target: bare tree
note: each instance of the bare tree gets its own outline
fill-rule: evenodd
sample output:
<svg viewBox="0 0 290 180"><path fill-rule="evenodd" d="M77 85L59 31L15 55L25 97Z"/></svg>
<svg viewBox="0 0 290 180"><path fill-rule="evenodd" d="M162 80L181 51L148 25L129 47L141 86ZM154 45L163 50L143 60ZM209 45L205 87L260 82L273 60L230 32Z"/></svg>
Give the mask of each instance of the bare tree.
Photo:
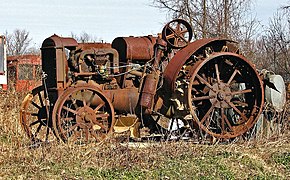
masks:
<svg viewBox="0 0 290 180"><path fill-rule="evenodd" d="M8 51L8 55L19 55L26 54L27 51L29 46L32 39L30 38L29 37L29 32L25 30L15 29L12 34L8 34L7 30L5 34L7 41Z"/></svg>
<svg viewBox="0 0 290 180"><path fill-rule="evenodd" d="M252 37L257 27L258 21L253 17L249 16L251 4L251 0L204 0L200 1L194 0L153 0L152 4L156 7L165 10L167 10L169 15L173 18L181 18L186 20L190 23L194 30L197 39L198 38L225 37L230 38L235 40L239 40L246 35L248 37Z"/></svg>
<svg viewBox="0 0 290 180"><path fill-rule="evenodd" d="M271 19L269 27L266 33L263 37L264 45L264 52L266 55L265 59L269 62L268 65L268 69L269 69L281 75L285 78L285 80L289 82L290 80L290 29L289 10L288 12L278 11L272 19Z"/></svg>
<svg viewBox="0 0 290 180"><path fill-rule="evenodd" d="M290 5L286 5L286 6L281 7L286 10L290 10Z"/></svg>
<svg viewBox="0 0 290 180"><path fill-rule="evenodd" d="M82 43L95 42L100 41L102 40L89 34L85 32L83 32L79 35L75 34L72 32L71 33L71 37L75 39L77 42Z"/></svg>

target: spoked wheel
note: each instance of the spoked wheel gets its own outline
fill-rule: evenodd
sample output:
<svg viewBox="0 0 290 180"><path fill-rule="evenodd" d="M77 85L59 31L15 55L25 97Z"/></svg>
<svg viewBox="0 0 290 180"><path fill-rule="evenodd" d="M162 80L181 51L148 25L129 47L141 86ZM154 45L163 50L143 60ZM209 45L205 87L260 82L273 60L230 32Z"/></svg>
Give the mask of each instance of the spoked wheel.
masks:
<svg viewBox="0 0 290 180"><path fill-rule="evenodd" d="M222 52L220 53L214 53L205 59L198 62L192 67L189 75L190 79L188 87L188 102L191 114L196 122L203 131L215 137L228 139L236 137L251 129L252 127L258 119L261 113L264 100L264 92L262 82L252 64L242 56L231 52Z"/></svg>
<svg viewBox="0 0 290 180"><path fill-rule="evenodd" d="M168 24L167 23L163 29L162 34L162 38L173 48L182 48L188 45L192 38L193 33L192 30L191 26L185 21L181 19L176 19L172 21L171 20Z"/></svg>
<svg viewBox="0 0 290 180"><path fill-rule="evenodd" d="M112 129L115 122L114 114L114 110L112 105L110 101L97 89L88 85L83 87L74 87L67 89L59 99L57 100L56 105L53 111L53 127L57 132L57 136L65 142L70 141L80 143L96 142L100 142L105 139L108 133L112 132Z"/></svg>
<svg viewBox="0 0 290 180"><path fill-rule="evenodd" d="M46 96L43 85L38 87L32 90L32 93L28 94L24 99L21 105L20 116L20 122L26 134L31 141L35 143L43 142L47 142L55 140L55 137L53 132L51 128L52 128L52 123L49 114L50 114L50 110L49 101L45 98Z"/></svg>

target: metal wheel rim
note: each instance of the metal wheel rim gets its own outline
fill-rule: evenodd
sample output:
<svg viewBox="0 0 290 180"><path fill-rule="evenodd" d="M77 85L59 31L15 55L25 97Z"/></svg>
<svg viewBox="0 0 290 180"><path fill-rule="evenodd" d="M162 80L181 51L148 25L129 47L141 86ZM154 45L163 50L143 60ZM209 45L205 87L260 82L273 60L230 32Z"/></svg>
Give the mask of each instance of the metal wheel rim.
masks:
<svg viewBox="0 0 290 180"><path fill-rule="evenodd" d="M110 101L97 89L93 87L89 86L87 87L73 87L66 90L59 98L53 111L53 126L57 133L58 138L59 138L65 142L68 142L71 138L73 142L79 141L86 142L91 141L93 139L97 141L101 141L107 137L107 134L111 133L113 129L113 125L115 122L114 114L114 110L112 105ZM73 94L74 93L78 92L82 93L82 91L86 91L95 92L91 95L96 95L100 97L103 101L104 105L91 108L90 105L86 104L85 100L82 101L84 107L67 107L63 105L70 100L67 98L72 98ZM87 121L83 119L89 119L87 114L91 114L90 118L95 117L92 112L93 110L97 111L104 106L109 112L107 123L107 128L106 132L100 134L100 136L97 136L99 132L95 132L99 129L93 129L95 128L99 128L100 124L95 120ZM70 129L64 129L63 125L63 121L65 117L62 115L66 110L68 114L67 121L70 121L71 124L67 124L68 127L72 128L70 133L65 131L69 131ZM74 106L78 104L76 104L70 104ZM80 101L78 98L76 101ZM76 133L82 133L80 134L74 134ZM83 113L86 115L81 115ZM87 112L86 110L91 111Z"/></svg>
<svg viewBox="0 0 290 180"><path fill-rule="evenodd" d="M21 105L20 116L20 121L21 125L27 136L32 142L47 142L52 141L55 139L55 135L53 130L52 129L52 125L50 117L48 120L50 108L48 104L49 102L46 101L44 97L44 90L43 86L40 86L32 90L32 92L25 97Z"/></svg>
<svg viewBox="0 0 290 180"><path fill-rule="evenodd" d="M264 101L264 94L262 82L258 74L249 61L243 57L237 54L228 52L223 52L221 53L215 53L205 60L198 63L192 67L192 71L190 73L190 78L188 90L188 101L190 112L193 117L193 119L199 126L203 131L215 137L220 138L233 138L245 133L247 131L252 128L252 127L258 119L260 114L261 114ZM226 83L224 82L220 84L227 84L229 81L229 84L238 78L238 71L233 70L228 74L222 75L219 65L218 65L209 64L215 61L221 63L220 65L226 65L226 60L221 62L222 58L226 59L228 57L234 58L231 60L236 62L238 64L242 64L237 68L243 69L247 69L247 73L245 73L243 77L242 75L243 81L250 83L246 88L247 89L240 91L244 93L240 93L236 91L225 93L226 91L222 93L219 98L217 93L207 93L207 97L193 97L192 92L194 88L194 80L206 81L199 73L207 66L217 74L217 72L221 73L219 78L216 75L216 79L220 78L220 81L225 78ZM251 112L245 114L234 105L233 100L233 96L229 97L223 99L223 96L227 96L228 93L239 95L240 94L245 94L250 93L253 97L252 101L250 95L243 95L245 99L246 103L251 103L250 108L243 108ZM220 130L215 130L210 126L211 122L205 125L205 121L209 121L208 119L212 112L216 112L215 109L218 109L221 117L221 125ZM239 119L242 118L244 122L240 124L236 123L233 123L233 117L230 122L230 120L225 114L229 109L233 109L234 113L240 116ZM202 109L196 105L201 102L206 104L206 100L210 107L203 111L204 118L201 116L199 112ZM212 86L208 89L214 88L213 83L206 82L210 84L205 86ZM254 88L251 93L247 88L250 87ZM210 98L216 98L218 102L216 102ZM251 77L246 79L246 75ZM218 120L216 120L216 124L218 124ZM231 62L227 62L227 63L231 64ZM224 66L223 69L227 69ZM238 102L241 104L243 102ZM218 58L220 61L217 61Z"/></svg>

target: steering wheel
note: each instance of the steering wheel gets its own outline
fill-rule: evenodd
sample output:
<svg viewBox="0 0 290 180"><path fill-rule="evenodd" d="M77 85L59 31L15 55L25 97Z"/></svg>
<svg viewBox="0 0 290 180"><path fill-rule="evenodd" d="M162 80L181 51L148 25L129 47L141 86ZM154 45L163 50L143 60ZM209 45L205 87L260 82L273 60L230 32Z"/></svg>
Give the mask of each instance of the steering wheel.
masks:
<svg viewBox="0 0 290 180"><path fill-rule="evenodd" d="M166 24L162 31L162 37L172 48L177 49L182 48L188 45L192 38L193 34L192 28L191 27L189 23L184 20L180 19L175 19Z"/></svg>

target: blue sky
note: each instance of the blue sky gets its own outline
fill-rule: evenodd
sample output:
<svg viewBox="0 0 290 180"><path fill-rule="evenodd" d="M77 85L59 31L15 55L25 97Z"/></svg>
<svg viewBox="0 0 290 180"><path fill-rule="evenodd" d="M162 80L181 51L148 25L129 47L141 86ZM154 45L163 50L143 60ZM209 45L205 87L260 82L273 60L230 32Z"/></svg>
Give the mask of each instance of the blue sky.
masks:
<svg viewBox="0 0 290 180"><path fill-rule="evenodd" d="M6 31L11 32L16 28L25 29L30 32L30 36L36 45L40 45L45 38L55 33L62 36L68 36L72 33L78 34L85 32L98 38L102 39L107 42L111 42L115 37L132 35L137 36L147 35L151 34L155 35L161 31L164 24L169 20L165 13L149 5L152 0L85 0L81 1L71 0L1 0L0 5L0 34ZM264 25L268 20L281 5L289 4L289 0L253 0L257 17L261 20Z"/></svg>

